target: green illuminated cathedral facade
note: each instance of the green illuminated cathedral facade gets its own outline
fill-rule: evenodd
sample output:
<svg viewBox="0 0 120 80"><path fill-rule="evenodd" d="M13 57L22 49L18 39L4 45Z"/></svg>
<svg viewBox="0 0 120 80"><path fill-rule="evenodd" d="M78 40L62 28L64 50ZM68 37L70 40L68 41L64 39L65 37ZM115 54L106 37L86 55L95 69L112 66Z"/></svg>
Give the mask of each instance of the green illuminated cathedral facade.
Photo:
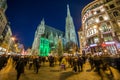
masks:
<svg viewBox="0 0 120 80"><path fill-rule="evenodd" d="M72 42L77 45L78 45L76 33L74 25L73 20L70 14L69 6L67 4L67 13L66 22L65 29L65 33L61 31L50 26L46 25L44 19L42 20L40 24L39 24L35 33L34 40L32 46L32 54L36 54L42 56L48 56L51 51L54 51L60 53L58 52L62 53L61 49L62 50L68 42ZM59 50L60 48L61 50Z"/></svg>
<svg viewBox="0 0 120 80"><path fill-rule="evenodd" d="M51 51L56 51L57 47L57 44L60 38L61 41L64 37L63 38L64 33L61 31L50 26L46 25L45 26L45 22L44 19L43 19L40 24L37 28L36 32L35 33L34 41L32 47L33 53L36 53L41 56L48 56Z"/></svg>

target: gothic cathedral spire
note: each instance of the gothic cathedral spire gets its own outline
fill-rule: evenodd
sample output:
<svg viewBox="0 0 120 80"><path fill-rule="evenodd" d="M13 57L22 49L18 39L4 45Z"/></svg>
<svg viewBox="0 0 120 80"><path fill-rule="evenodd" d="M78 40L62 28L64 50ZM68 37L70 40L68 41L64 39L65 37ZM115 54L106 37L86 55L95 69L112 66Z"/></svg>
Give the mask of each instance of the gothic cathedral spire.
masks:
<svg viewBox="0 0 120 80"><path fill-rule="evenodd" d="M67 42L72 42L76 44L77 45L78 45L76 33L74 23L70 13L69 5L67 5L67 12L66 23L65 36Z"/></svg>
<svg viewBox="0 0 120 80"><path fill-rule="evenodd" d="M70 13L69 5L67 3L67 16L71 16Z"/></svg>
<svg viewBox="0 0 120 80"><path fill-rule="evenodd" d="M41 22L41 25L44 25L45 24L44 17Z"/></svg>

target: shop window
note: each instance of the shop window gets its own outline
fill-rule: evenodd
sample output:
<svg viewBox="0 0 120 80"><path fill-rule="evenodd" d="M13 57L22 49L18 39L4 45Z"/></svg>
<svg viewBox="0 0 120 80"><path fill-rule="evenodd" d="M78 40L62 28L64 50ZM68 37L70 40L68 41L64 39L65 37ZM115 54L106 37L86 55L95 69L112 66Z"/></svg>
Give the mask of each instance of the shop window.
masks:
<svg viewBox="0 0 120 80"><path fill-rule="evenodd" d="M101 27L101 31L104 32L108 31L109 29L107 25L106 24L102 24Z"/></svg>
<svg viewBox="0 0 120 80"><path fill-rule="evenodd" d="M99 41L98 37L94 37L94 43L99 43Z"/></svg>
<svg viewBox="0 0 120 80"><path fill-rule="evenodd" d="M92 36L94 34L93 30L92 28L91 32Z"/></svg>
<svg viewBox="0 0 120 80"><path fill-rule="evenodd" d="M99 19L101 21L103 21L104 20L102 16L100 16Z"/></svg>
<svg viewBox="0 0 120 80"><path fill-rule="evenodd" d="M109 10L109 7L108 6L104 6L105 8L105 10Z"/></svg>
<svg viewBox="0 0 120 80"><path fill-rule="evenodd" d="M94 43L92 38L91 40L90 38L90 44L93 44Z"/></svg>
<svg viewBox="0 0 120 80"><path fill-rule="evenodd" d="M89 34L87 31L87 36L88 38Z"/></svg>
<svg viewBox="0 0 120 80"><path fill-rule="evenodd" d="M3 19L2 16L3 15L0 15L0 19L1 23Z"/></svg>
<svg viewBox="0 0 120 80"><path fill-rule="evenodd" d="M119 15L118 11L114 11L113 14L115 17L119 16Z"/></svg>
<svg viewBox="0 0 120 80"><path fill-rule="evenodd" d="M88 38L87 43L90 44L90 39L89 40Z"/></svg>
<svg viewBox="0 0 120 80"><path fill-rule="evenodd" d="M92 32L92 28L90 31L91 36L93 33Z"/></svg>
<svg viewBox="0 0 120 80"><path fill-rule="evenodd" d="M88 31L88 37L90 35L90 31Z"/></svg>
<svg viewBox="0 0 120 80"><path fill-rule="evenodd" d="M113 39L111 34L105 34L104 37L104 41L112 41Z"/></svg>
<svg viewBox="0 0 120 80"><path fill-rule="evenodd" d="M100 10L95 11L98 13L100 13Z"/></svg>
<svg viewBox="0 0 120 80"><path fill-rule="evenodd" d="M116 6L113 4L112 4L108 7L113 8Z"/></svg>
<svg viewBox="0 0 120 80"><path fill-rule="evenodd" d="M88 27L88 24L85 24L85 29L89 28Z"/></svg>

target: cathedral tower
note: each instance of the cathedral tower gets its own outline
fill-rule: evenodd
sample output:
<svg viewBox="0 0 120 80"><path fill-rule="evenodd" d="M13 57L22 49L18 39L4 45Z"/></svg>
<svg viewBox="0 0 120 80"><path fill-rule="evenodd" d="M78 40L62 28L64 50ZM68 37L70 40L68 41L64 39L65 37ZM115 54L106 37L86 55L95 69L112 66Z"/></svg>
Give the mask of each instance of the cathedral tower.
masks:
<svg viewBox="0 0 120 80"><path fill-rule="evenodd" d="M70 13L69 5L67 5L67 12L66 23L65 36L65 37L67 41L67 43L70 42L72 42L76 44L77 45L78 45L77 38L75 30L75 26L74 25L73 20Z"/></svg>
<svg viewBox="0 0 120 80"><path fill-rule="evenodd" d="M44 34L45 28L45 22L43 18L40 24L39 24L35 33L34 42L33 40L32 49L33 50L37 53L38 53L39 49L38 51L39 48L41 35Z"/></svg>

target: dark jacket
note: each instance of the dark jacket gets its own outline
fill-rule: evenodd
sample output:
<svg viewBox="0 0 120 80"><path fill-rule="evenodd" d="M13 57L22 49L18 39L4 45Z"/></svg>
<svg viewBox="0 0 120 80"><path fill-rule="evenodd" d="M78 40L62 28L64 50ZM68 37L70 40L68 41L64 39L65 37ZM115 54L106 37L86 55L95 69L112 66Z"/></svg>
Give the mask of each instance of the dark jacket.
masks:
<svg viewBox="0 0 120 80"><path fill-rule="evenodd" d="M24 73L24 65L25 67L24 59L21 59L17 62L15 70L16 68L17 72L22 73Z"/></svg>

